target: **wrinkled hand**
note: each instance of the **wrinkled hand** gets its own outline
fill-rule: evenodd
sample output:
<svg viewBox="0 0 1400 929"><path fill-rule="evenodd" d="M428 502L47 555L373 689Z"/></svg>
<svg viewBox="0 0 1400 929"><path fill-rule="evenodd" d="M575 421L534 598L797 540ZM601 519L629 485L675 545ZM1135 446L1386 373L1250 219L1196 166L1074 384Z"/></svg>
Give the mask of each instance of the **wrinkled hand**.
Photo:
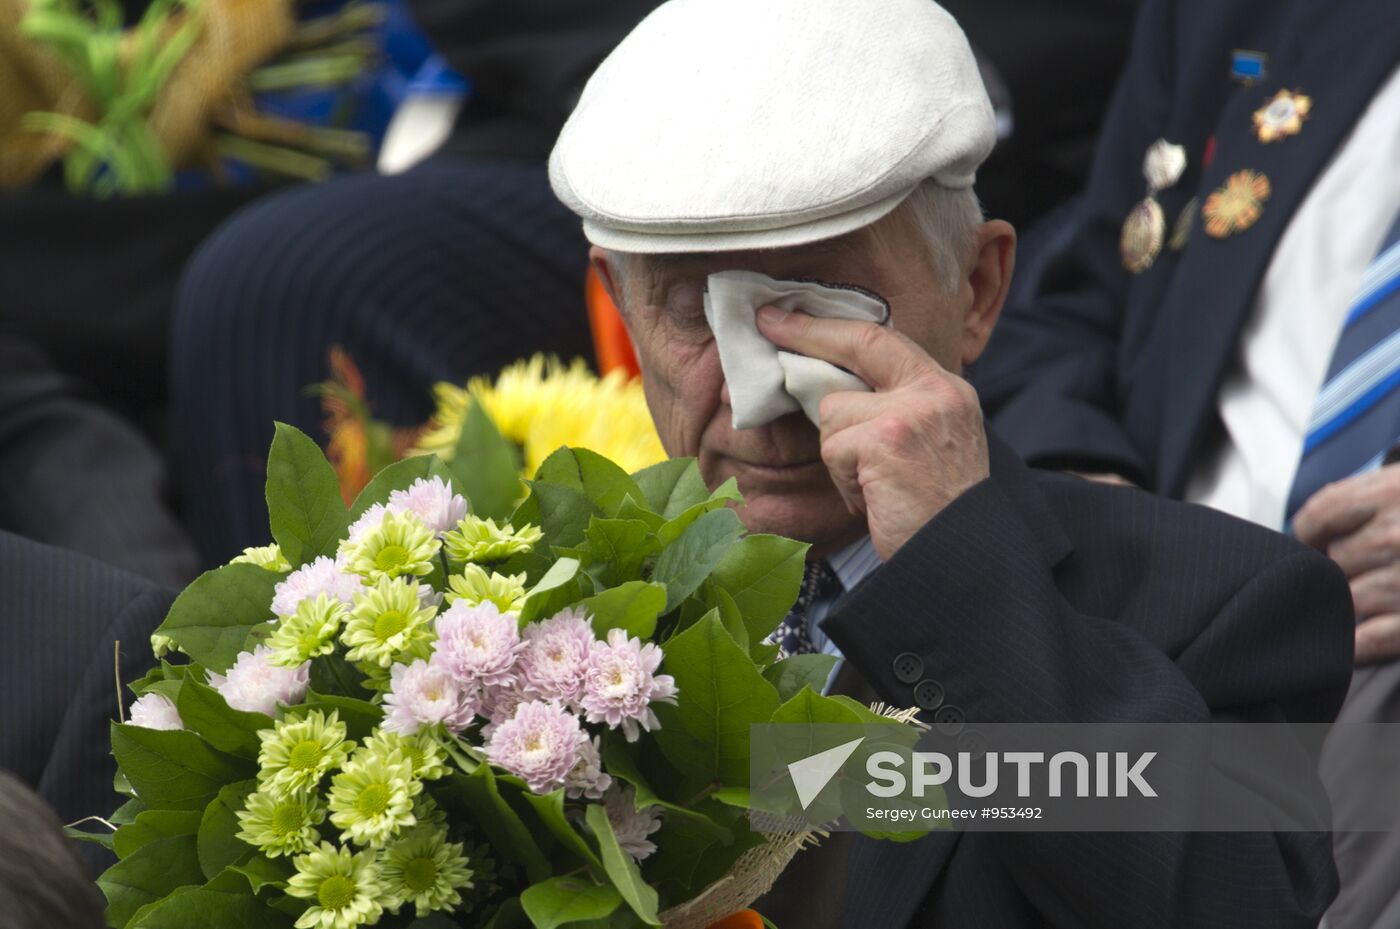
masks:
<svg viewBox="0 0 1400 929"><path fill-rule="evenodd" d="M1296 538L1325 552L1343 569L1350 581L1355 611L1359 621L1356 631L1356 662L1365 663L1393 659L1400 655L1400 466L1386 466L1377 471L1338 481L1319 490L1296 513L1293 524Z"/></svg>
<svg viewBox="0 0 1400 929"><path fill-rule="evenodd" d="M784 348L827 361L850 371L873 388L875 393L843 391L828 394L819 405L822 458L850 512L865 515L875 551L886 560L951 501L989 475L987 442L976 391L964 380L948 372L909 338L892 329L865 322L819 318L800 312L788 313L766 306L757 315L762 335Z"/></svg>

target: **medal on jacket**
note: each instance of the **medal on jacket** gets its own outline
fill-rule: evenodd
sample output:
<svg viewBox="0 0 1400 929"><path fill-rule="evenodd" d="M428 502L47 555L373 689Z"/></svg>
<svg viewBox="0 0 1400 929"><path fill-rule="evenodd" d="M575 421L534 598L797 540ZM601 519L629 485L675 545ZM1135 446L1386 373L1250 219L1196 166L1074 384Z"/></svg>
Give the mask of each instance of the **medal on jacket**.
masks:
<svg viewBox="0 0 1400 929"><path fill-rule="evenodd" d="M1312 102L1310 97L1299 92L1280 90L1269 102L1253 113L1253 120L1258 140L1266 144L1298 134L1310 113Z"/></svg>
<svg viewBox="0 0 1400 929"><path fill-rule="evenodd" d="M1130 212L1123 225L1120 238L1120 253L1124 267L1133 273L1140 273L1150 268L1161 251L1165 234L1165 217L1156 197L1159 192L1175 184L1183 174L1186 164L1186 155L1182 146L1169 143L1164 139L1160 139L1150 147L1144 160L1143 172L1147 185L1147 195Z"/></svg>
<svg viewBox="0 0 1400 929"><path fill-rule="evenodd" d="M1228 177L1223 185L1210 194L1202 208L1205 233L1214 238L1223 238L1248 229L1257 221L1262 213L1264 202L1268 200L1272 192L1270 179L1265 174L1247 169L1235 172Z"/></svg>

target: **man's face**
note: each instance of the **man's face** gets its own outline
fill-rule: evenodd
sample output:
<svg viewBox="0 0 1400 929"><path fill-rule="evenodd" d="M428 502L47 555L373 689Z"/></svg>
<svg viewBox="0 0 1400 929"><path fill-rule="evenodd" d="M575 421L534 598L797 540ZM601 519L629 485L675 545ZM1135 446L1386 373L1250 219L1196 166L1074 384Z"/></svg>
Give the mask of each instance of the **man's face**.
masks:
<svg viewBox="0 0 1400 929"><path fill-rule="evenodd" d="M708 274L724 270L753 270L778 279L810 279L859 285L884 297L891 305L892 323L950 371L961 371L963 312L972 297L965 283L954 295L937 280L923 243L897 212L880 224L827 242L787 249L674 256L636 256L625 265L630 278L621 288L623 315L637 351L649 405L664 447L672 457L695 456L707 485L713 487L734 476L747 502L741 514L750 531L776 533L812 542L818 553L830 553L866 534L863 517L851 514L841 500L821 459L819 430L800 412L788 414L759 428L736 431L715 341L704 316L703 293Z"/></svg>

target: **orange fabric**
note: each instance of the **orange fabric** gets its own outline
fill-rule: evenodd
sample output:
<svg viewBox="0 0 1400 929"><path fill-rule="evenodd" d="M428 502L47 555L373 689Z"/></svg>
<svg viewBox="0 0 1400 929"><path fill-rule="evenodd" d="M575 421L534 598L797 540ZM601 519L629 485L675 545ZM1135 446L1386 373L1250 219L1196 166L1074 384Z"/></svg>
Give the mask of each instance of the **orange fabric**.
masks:
<svg viewBox="0 0 1400 929"><path fill-rule="evenodd" d="M634 378L640 373L634 350L619 313L594 270L590 267L586 280L585 293L590 325L596 352L599 374L604 375L615 369L622 369Z"/></svg>
<svg viewBox="0 0 1400 929"><path fill-rule="evenodd" d="M729 916L711 925L707 929L764 929L764 924L760 916L754 910L744 910Z"/></svg>

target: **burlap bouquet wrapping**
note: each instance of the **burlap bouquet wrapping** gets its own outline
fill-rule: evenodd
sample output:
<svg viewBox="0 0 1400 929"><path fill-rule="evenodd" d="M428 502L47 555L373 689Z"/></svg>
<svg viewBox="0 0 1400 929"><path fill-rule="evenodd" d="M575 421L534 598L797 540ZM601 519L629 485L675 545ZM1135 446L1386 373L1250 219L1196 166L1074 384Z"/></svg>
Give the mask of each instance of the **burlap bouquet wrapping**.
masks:
<svg viewBox="0 0 1400 929"><path fill-rule="evenodd" d="M172 16L171 29L177 27L181 15L197 15L202 20L199 35L158 96L147 121L172 166L181 167L198 159L208 138L211 111L231 100L244 77L256 66L273 55L287 42L295 21L289 0L203 0L197 13ZM55 112L92 122L99 114L83 88L52 52L25 36L19 28L28 7L28 0L0 0L0 189L27 186L68 150L68 141L21 127L23 115L33 112ZM129 33L123 44L123 59L130 56L135 40Z"/></svg>

